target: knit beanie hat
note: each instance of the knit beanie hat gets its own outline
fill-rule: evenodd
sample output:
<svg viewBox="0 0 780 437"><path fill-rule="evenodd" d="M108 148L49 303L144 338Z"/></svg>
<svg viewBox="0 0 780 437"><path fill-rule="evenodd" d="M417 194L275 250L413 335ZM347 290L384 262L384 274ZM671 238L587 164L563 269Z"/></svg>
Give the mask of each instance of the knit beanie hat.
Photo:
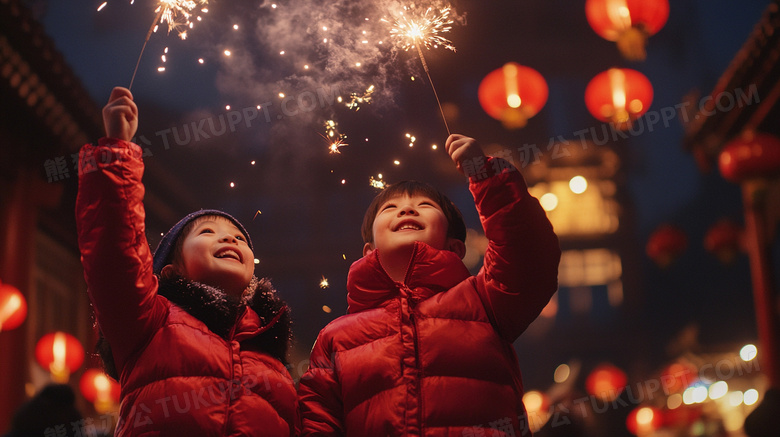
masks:
<svg viewBox="0 0 780 437"><path fill-rule="evenodd" d="M232 216L222 211L210 209L203 209L191 213L182 219L176 224L165 234L155 250L153 256L153 269L154 273L159 275L165 265L171 264L174 249L183 230L189 223L198 218L204 216L219 216L227 219L233 223L243 234L250 249L253 249L252 243L248 233L242 224Z"/></svg>

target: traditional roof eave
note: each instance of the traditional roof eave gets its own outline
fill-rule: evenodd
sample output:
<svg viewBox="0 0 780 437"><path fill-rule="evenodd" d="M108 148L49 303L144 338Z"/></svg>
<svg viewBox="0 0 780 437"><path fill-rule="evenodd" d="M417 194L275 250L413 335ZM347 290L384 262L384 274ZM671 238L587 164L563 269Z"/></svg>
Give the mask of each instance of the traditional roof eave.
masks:
<svg viewBox="0 0 780 437"><path fill-rule="evenodd" d="M780 0L773 0L767 8L748 39L736 55L709 95L702 98L691 96L681 105L689 110L685 117L687 123L683 144L685 149L697 156L701 164L715 162L721 148L732 138L747 130L763 130L771 133L780 131L780 124L777 118L778 110L777 103L780 96L780 7Z"/></svg>
<svg viewBox="0 0 780 437"><path fill-rule="evenodd" d="M52 151L62 153L75 152L80 146L102 133L102 117L99 109L44 31L42 25L36 21L28 9L18 0L0 0L0 26L3 30L0 40L0 78L44 125L49 132L66 150Z"/></svg>

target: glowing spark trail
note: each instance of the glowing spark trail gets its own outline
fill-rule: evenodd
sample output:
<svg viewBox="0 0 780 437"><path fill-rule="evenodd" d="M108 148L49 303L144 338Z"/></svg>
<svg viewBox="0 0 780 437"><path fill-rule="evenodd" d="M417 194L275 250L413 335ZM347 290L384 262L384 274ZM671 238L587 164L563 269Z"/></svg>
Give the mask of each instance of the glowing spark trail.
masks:
<svg viewBox="0 0 780 437"><path fill-rule="evenodd" d="M447 6L437 11L430 7L419 17L409 16L401 12L390 31L391 37L398 41L401 48L406 51L415 46L437 102L448 136L450 131L437 93L431 78L428 66L423 54L421 46L425 46L426 49L437 48L441 46L454 52L455 48L450 41L439 34L450 31L453 21L449 16L451 9ZM410 8L404 7L405 11L410 12Z"/></svg>

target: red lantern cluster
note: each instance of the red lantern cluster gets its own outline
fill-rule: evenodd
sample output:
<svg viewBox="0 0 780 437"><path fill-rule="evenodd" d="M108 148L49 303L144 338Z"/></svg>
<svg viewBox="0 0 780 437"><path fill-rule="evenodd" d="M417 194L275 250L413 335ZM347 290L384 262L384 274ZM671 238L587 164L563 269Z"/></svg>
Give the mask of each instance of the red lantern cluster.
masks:
<svg viewBox="0 0 780 437"><path fill-rule="evenodd" d="M616 42L621 53L627 60L640 61L646 58L645 46L648 37L658 32L665 24L669 15L669 5L668 0L587 0L585 5L587 19L590 25L598 35L607 40Z"/></svg>
<svg viewBox="0 0 780 437"><path fill-rule="evenodd" d="M588 376L585 382L585 386L588 393L597 398L602 400L609 401L615 400L625 387L628 381L625 373L617 367L608 363L604 363L597 366Z"/></svg>
<svg viewBox="0 0 780 437"><path fill-rule="evenodd" d="M722 219L709 228L704 237L704 246L706 250L714 254L722 263L727 264L733 262L741 247L741 239L742 231L741 227L731 220L727 219Z"/></svg>
<svg viewBox="0 0 780 437"><path fill-rule="evenodd" d="M71 335L60 331L43 335L36 344L35 353L36 360L42 367L50 372L54 381L64 383L68 381L70 374L79 368L82 364L84 360L84 350L78 339Z"/></svg>
<svg viewBox="0 0 780 437"><path fill-rule="evenodd" d="M25 298L17 288L7 284L0 284L0 331L13 329L19 327L25 320L27 313L27 304Z"/></svg>
<svg viewBox="0 0 780 437"><path fill-rule="evenodd" d="M649 237L646 247L646 253L658 266L664 268L670 265L687 247L687 237L681 230L674 226L666 224L659 227Z"/></svg>
<svg viewBox="0 0 780 437"><path fill-rule="evenodd" d="M744 180L771 176L780 174L780 139L772 135L758 132L749 132L727 143L720 153L718 162L720 171L723 177L729 181L738 183Z"/></svg>
<svg viewBox="0 0 780 437"><path fill-rule="evenodd" d="M529 119L538 113L546 103L548 96L548 88L546 82L539 72L531 68L516 63L510 62L488 74L481 82L478 91L478 97L482 107L488 115L501 121L506 128L511 129L524 127Z"/></svg>
<svg viewBox="0 0 780 437"><path fill-rule="evenodd" d="M585 96L586 105L590 113L599 120L612 123L619 129L627 129L631 124L635 120L648 110L653 100L653 88L649 80L641 73L633 69L619 68L611 68L595 76L586 87Z"/></svg>

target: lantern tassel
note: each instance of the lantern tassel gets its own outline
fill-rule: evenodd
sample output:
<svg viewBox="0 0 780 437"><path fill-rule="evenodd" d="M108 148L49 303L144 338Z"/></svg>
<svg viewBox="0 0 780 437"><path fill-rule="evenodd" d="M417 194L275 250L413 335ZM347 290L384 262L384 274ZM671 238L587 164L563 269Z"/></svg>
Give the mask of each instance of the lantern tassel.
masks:
<svg viewBox="0 0 780 437"><path fill-rule="evenodd" d="M624 58L630 61L644 61L646 58L646 49L645 49L648 36L646 32L640 28L636 27L631 27L620 34L616 42L618 48Z"/></svg>

